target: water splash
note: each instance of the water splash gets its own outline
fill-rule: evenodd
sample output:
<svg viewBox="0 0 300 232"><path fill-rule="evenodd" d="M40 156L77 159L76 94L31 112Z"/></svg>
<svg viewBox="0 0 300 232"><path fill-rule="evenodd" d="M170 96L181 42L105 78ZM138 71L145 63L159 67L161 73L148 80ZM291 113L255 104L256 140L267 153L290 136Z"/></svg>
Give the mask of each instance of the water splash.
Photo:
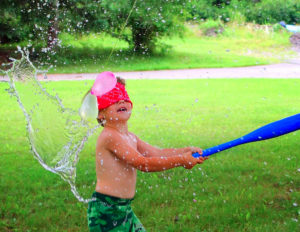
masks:
<svg viewBox="0 0 300 232"><path fill-rule="evenodd" d="M99 126L94 123L84 120L79 116L78 112L64 106L58 96L50 94L41 84L38 80L38 75L44 75L45 79L47 71L38 70L29 59L29 52L18 49L22 56L20 59L12 59L11 66L7 71L2 71L9 80L10 87L8 91L12 96L16 97L17 101L25 116L27 133L33 155L45 169L60 176L65 181L70 184L71 190L75 197L81 202L87 203L91 199L84 199L78 192L76 186L76 166L79 160L79 155L88 139L96 130Z"/></svg>

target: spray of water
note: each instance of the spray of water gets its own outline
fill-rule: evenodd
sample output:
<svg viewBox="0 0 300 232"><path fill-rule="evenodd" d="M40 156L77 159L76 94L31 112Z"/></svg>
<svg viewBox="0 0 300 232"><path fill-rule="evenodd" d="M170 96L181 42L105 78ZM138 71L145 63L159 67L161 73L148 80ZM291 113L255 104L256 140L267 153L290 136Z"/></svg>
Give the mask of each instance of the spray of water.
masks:
<svg viewBox="0 0 300 232"><path fill-rule="evenodd" d="M79 155L88 139L96 130L99 126L87 120L83 120L79 115L77 111L64 107L59 97L48 92L38 80L38 75L42 75L46 78L47 71L38 70L29 59L29 52L18 49L22 56L20 59L12 59L11 68L5 71L5 75L9 80L10 87L8 91L11 95L15 97L24 114L27 124L26 128L33 155L46 170L59 175L62 179L70 184L72 193L79 201L87 203L90 199L84 199L78 192L76 186L76 166L79 160Z"/></svg>
<svg viewBox="0 0 300 232"><path fill-rule="evenodd" d="M100 126L95 124L96 121L94 116L97 114L96 102L95 97L90 94L86 96L78 112L64 106L57 94L55 96L49 93L41 84L38 80L38 75L43 75L46 80L47 70L38 70L29 59L29 52L18 47L18 50L22 55L20 59L12 59L11 66L7 71L0 70L9 80L10 87L8 91L11 95L15 97L24 114L27 124L26 128L33 155L46 170L59 175L62 179L70 184L71 190L75 197L81 202L86 203L93 199L84 199L78 192L76 185L76 167L79 160L79 155L88 139ZM127 17L122 27L119 39L126 26L130 16L134 10L137 0L135 0ZM106 64L110 59L116 46L115 44L106 60ZM92 115L93 121L89 121Z"/></svg>

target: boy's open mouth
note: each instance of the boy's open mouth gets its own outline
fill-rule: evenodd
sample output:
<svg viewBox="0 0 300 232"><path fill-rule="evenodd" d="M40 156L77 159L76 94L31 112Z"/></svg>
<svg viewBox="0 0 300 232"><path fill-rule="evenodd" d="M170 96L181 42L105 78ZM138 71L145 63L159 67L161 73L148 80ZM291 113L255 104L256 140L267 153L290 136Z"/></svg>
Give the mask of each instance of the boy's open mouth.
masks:
<svg viewBox="0 0 300 232"><path fill-rule="evenodd" d="M118 109L117 112L126 112L128 110L124 107L122 107Z"/></svg>

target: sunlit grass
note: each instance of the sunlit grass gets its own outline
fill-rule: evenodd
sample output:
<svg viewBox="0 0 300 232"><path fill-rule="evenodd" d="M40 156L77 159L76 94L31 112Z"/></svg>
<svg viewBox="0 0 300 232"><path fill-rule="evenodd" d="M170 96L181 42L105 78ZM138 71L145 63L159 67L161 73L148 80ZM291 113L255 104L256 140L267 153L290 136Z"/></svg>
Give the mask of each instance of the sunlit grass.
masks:
<svg viewBox="0 0 300 232"><path fill-rule="evenodd" d="M62 43L66 47L60 51L56 58L58 66L50 71L56 73L69 73L100 72L104 70L121 71L148 70L174 69L197 68L232 67L275 63L281 61L293 55L290 46L289 38L290 34L283 30L274 31L271 26L259 26L250 24L238 25L233 23L226 25L223 33L215 37L211 37L203 36L198 26L188 26L184 36L182 37L167 37L159 40L159 44L157 51L151 56L141 55L137 55L131 52L127 43L121 40L116 39L103 34L74 37L65 34L61 35Z"/></svg>
<svg viewBox="0 0 300 232"><path fill-rule="evenodd" d="M186 31L182 37L165 37L157 41L159 45L153 55L138 55L131 51L128 43L105 34L72 35L64 33L60 34L60 37L62 46L51 59L50 63L55 66L50 71L50 73L96 73L104 70L119 71L149 70L203 68L228 67L248 66L281 62L295 54L290 50L289 33L282 29L274 30L272 26L260 26L252 24L241 24L233 23L226 24L224 32L215 37L204 36L201 31L199 25L187 25Z"/></svg>
<svg viewBox="0 0 300 232"><path fill-rule="evenodd" d="M300 184L299 171L300 135L299 131L275 139L240 146L212 156L205 164L197 166L191 170L181 168L159 173L138 173L137 193L132 206L148 231L296 231L299 227ZM270 122L298 113L300 109L300 81L293 79L284 80L256 79L218 79L220 80L128 80L127 88L133 102L133 115L129 122L130 130L149 143L161 147L199 146L205 148L236 138ZM0 106L0 190L0 210L1 216L0 231L87 231L86 214L86 205L77 202L68 185L57 176L43 169L33 157L26 138L24 117L15 100L4 91L8 87L7 83L0 83L0 95L2 104ZM78 166L78 176L77 185L83 197L89 197L93 191L95 178L94 148L97 135L94 135L85 148ZM93 82L89 81L66 82L51 82L45 86L50 90L55 89L65 105L74 109L79 107L81 98ZM55 124L57 119L53 118L50 124Z"/></svg>

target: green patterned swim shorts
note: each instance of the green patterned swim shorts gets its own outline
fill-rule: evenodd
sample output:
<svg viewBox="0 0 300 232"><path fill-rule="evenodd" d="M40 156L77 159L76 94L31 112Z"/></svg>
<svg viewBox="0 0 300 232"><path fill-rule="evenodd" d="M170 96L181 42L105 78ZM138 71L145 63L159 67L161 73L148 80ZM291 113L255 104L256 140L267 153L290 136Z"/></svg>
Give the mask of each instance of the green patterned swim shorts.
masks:
<svg viewBox="0 0 300 232"><path fill-rule="evenodd" d="M95 191L91 197L95 199L89 202L87 215L88 221L88 226L91 232L100 232L106 231L119 232L145 232L145 229L139 220L133 212L131 207L131 203L133 199L123 199L106 195L96 192Z"/></svg>

